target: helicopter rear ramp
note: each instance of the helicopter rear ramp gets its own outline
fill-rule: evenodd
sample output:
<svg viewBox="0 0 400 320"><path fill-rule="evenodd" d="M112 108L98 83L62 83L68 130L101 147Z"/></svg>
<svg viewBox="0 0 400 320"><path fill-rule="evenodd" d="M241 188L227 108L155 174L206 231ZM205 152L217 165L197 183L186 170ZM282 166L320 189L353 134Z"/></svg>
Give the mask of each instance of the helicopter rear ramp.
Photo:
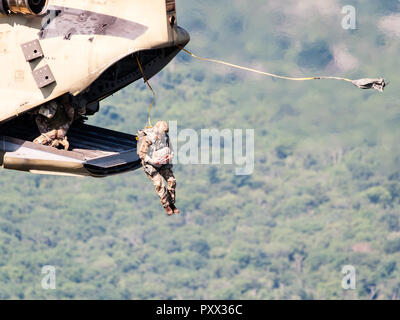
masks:
<svg viewBox="0 0 400 320"><path fill-rule="evenodd" d="M68 136L70 144L70 151L61 150L46 146L39 145L32 142L33 138L37 133L32 128L15 126L10 127L5 131L0 132L0 164L6 169L25 171L38 174L45 174L81 176L104 177L136 170L141 166L136 149L136 136L84 124L79 124L71 127Z"/></svg>

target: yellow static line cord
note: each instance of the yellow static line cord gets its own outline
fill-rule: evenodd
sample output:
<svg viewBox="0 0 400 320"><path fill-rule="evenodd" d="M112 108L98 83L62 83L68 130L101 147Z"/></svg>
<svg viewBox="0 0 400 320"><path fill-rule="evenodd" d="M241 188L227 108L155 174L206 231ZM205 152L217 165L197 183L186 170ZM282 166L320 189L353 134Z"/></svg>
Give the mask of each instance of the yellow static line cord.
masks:
<svg viewBox="0 0 400 320"><path fill-rule="evenodd" d="M198 56L181 46L178 46L179 48L194 58L199 60L204 61L215 63L227 66L234 68L251 72L272 77L275 78L294 81L300 81L319 80L324 79L341 80L349 82L352 82L353 80L345 78L337 77L321 76L315 77L317 76L311 77L299 78L282 76L262 71L233 64L219 60L213 59L203 58Z"/></svg>
<svg viewBox="0 0 400 320"><path fill-rule="evenodd" d="M349 82L353 82L353 80L347 78L327 76L318 76L298 78L299 77L291 77L283 76L262 71L250 68L245 67L215 59L203 58L198 56L181 46L177 46L182 50L194 58L201 61L205 61L222 65L259 74L269 76L275 78L293 81L299 81L322 80L328 79L331 80L339 80ZM150 128L152 127L151 120L151 114L154 103L155 103L156 95L147 78L144 73L142 65L139 59L138 55L136 55L136 59L144 80L147 85L152 92L153 98L149 108L148 115L148 122L147 127Z"/></svg>
<svg viewBox="0 0 400 320"><path fill-rule="evenodd" d="M148 115L148 121L147 128L152 128L151 119L151 113L156 97L156 95L153 89L144 73L143 68L139 59L138 55L136 55L136 59L140 70L142 74L144 80L147 85L152 92L153 96L153 98L149 108Z"/></svg>

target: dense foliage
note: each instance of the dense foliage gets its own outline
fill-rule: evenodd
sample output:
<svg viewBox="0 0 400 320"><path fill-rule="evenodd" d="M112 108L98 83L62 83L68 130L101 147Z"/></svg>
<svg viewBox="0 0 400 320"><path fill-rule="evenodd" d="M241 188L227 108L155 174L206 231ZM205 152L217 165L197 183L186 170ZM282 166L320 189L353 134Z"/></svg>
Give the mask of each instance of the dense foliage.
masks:
<svg viewBox="0 0 400 320"><path fill-rule="evenodd" d="M384 94L360 90L344 82L318 82L296 83L266 78L198 62L183 54L151 81L158 95L153 118L178 121L179 128L230 128L255 129L255 173L251 176L235 176L233 166L179 165L175 168L178 181L178 204L183 212L179 217L166 218L149 179L140 171L102 180L30 175L2 170L0 181L0 299L308 299L400 299L400 118L398 80L400 43L398 33L391 33L389 14L398 17L399 1L334 0L314 1L245 1L177 0L180 24L192 33L192 41L189 47L199 54L289 75L331 74L356 78L385 75L392 82ZM90 120L92 124L133 133L146 122L146 111L151 95L142 83L136 83L103 102L101 111ZM343 30L341 7L348 4L357 6L358 30ZM41 269L45 264L57 267L57 289L46 291L41 288ZM341 270L344 265L353 265L357 271L357 290L343 291Z"/></svg>

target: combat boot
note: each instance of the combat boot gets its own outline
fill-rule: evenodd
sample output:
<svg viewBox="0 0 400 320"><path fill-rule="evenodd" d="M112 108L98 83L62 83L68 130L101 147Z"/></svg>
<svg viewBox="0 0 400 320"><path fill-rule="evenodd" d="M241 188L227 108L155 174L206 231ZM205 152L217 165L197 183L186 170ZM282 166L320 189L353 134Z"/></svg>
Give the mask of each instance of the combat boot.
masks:
<svg viewBox="0 0 400 320"><path fill-rule="evenodd" d="M164 208L168 216L169 214L169 216L173 215L174 212L173 211L170 206L168 206Z"/></svg>
<svg viewBox="0 0 400 320"><path fill-rule="evenodd" d="M180 214L180 210L174 205L176 204L171 204L171 206L170 206L173 211L174 214Z"/></svg>

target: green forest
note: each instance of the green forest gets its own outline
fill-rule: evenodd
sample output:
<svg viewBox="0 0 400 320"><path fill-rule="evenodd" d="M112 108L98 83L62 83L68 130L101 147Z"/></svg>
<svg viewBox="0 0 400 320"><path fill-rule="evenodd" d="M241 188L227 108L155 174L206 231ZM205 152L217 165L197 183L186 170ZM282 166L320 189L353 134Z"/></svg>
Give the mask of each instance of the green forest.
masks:
<svg viewBox="0 0 400 320"><path fill-rule="evenodd" d="M181 52L172 63L150 81L157 94L152 120L177 121L179 129L255 129L255 166L253 175L237 176L231 165L176 165L174 169L177 177L177 205L183 213L169 218L163 210L151 182L141 170L123 175L102 179L34 175L4 170L0 174L0 299L353 299L400 299L400 109L399 100L400 4L399 0L249 1L177 0L178 24L191 33L188 48L200 56L214 58L279 74L294 76L335 75L354 79L381 76L391 82L383 94L373 90L361 90L346 82L334 81L293 82L277 80L195 60ZM100 112L88 120L90 124L134 134L146 124L148 106L153 97L143 81L138 81L102 102ZM56 266L57 290L43 290L41 284L44 265ZM357 15L357 27L353 31L342 28L344 5L354 5ZM342 289L342 267L352 265L356 270L356 290Z"/></svg>

